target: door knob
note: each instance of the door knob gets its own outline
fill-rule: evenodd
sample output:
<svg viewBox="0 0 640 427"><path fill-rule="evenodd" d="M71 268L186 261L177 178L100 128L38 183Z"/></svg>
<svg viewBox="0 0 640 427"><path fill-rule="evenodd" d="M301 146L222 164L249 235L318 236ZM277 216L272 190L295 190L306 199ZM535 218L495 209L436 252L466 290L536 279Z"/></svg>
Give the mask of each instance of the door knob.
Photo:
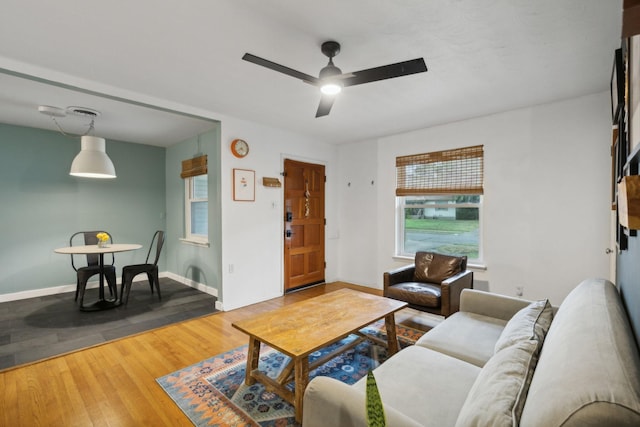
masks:
<svg viewBox="0 0 640 427"><path fill-rule="evenodd" d="M293 234L291 230L286 230L285 233L285 237L290 238L292 235Z"/></svg>
<svg viewBox="0 0 640 427"><path fill-rule="evenodd" d="M605 252L606 254L610 254L614 252L612 249L608 248L606 248Z"/></svg>

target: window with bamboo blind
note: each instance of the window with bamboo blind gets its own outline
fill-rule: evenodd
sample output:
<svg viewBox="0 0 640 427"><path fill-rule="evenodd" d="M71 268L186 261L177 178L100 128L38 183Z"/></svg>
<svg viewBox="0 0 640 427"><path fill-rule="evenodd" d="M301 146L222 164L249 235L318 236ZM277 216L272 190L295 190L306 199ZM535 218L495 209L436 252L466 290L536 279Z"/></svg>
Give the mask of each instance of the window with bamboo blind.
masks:
<svg viewBox="0 0 640 427"><path fill-rule="evenodd" d="M396 254L400 256L412 256L418 251L431 251L451 255L466 255L470 261L480 262L481 258L480 226L484 171L483 145L396 157L397 228L398 232Z"/></svg>

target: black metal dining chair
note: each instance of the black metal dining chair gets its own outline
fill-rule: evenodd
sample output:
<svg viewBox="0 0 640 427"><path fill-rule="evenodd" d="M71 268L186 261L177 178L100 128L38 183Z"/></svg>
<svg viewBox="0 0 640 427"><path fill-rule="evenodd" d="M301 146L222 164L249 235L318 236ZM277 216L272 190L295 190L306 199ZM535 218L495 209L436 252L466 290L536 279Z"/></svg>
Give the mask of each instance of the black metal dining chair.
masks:
<svg viewBox="0 0 640 427"><path fill-rule="evenodd" d="M71 260L72 266L77 274L77 284L75 296L75 301L80 295L80 305L82 306L86 287L88 280L93 276L100 273L99 254L89 254L85 255L71 254ZM70 239L70 246L89 245L98 245L97 233L105 233L109 235L109 244L113 244L111 234L101 230L95 231L83 231L74 233ZM111 262L108 266L105 261L104 270L104 276L107 281L111 297L117 298L116 270L114 265L115 261L114 253L111 253ZM80 257L86 257L86 266L81 266Z"/></svg>
<svg viewBox="0 0 640 427"><path fill-rule="evenodd" d="M150 245L146 260L144 264L128 265L123 267L122 272L121 301L125 306L128 302L129 296L133 280L137 275L146 273L148 279L152 295L154 292L154 285L157 291L160 300L161 296L158 274L158 268L157 264L164 244L164 232L160 230L155 232ZM154 258L152 263L150 263L150 257L155 246Z"/></svg>

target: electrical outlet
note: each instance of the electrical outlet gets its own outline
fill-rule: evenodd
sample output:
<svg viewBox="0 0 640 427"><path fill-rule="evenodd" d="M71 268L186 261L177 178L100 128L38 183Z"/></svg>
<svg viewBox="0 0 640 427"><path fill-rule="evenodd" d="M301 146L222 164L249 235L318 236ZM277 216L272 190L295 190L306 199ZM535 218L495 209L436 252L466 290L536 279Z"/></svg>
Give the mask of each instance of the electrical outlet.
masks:
<svg viewBox="0 0 640 427"><path fill-rule="evenodd" d="M516 296L519 297L523 297L524 291L524 287L522 286L516 286Z"/></svg>

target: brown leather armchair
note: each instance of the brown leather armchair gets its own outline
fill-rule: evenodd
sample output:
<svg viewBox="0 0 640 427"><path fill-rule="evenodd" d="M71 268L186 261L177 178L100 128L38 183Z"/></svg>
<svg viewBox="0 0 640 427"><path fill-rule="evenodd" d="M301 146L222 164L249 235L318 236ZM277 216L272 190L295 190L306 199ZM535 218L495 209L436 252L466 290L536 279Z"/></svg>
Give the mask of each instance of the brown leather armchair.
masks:
<svg viewBox="0 0 640 427"><path fill-rule="evenodd" d="M458 257L449 256L431 252L417 252L415 256L415 264L403 267L384 273L383 280L384 285L383 294L387 297L407 302L411 308L429 312L447 317L459 310L461 291L465 288L473 288L473 272L466 269L467 263L467 256Z"/></svg>

